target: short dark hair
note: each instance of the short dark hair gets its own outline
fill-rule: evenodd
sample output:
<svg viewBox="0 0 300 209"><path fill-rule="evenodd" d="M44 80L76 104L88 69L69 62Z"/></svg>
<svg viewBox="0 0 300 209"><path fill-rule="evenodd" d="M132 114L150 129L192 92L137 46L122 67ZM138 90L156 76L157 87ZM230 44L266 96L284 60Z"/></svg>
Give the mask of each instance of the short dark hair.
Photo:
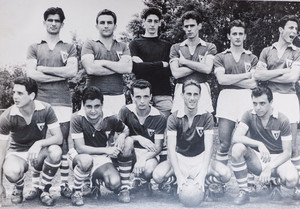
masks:
<svg viewBox="0 0 300 209"><path fill-rule="evenodd" d="M152 87L150 83L150 82L147 81L143 79L138 79L134 81L131 86L130 91L131 94L134 95L134 88L143 89L149 88L150 90L150 95L152 92Z"/></svg>
<svg viewBox="0 0 300 209"><path fill-rule="evenodd" d="M22 85L26 87L25 88L28 93L28 94L35 93L35 95L34 99L36 98L38 91L38 87L36 81L26 76L19 76L14 79L14 84Z"/></svg>
<svg viewBox="0 0 300 209"><path fill-rule="evenodd" d="M186 92L185 91L185 88L188 86L193 85L199 88L200 94L201 92L201 88L200 83L199 83L196 81L192 79L188 80L187 80L183 83L182 88L182 93Z"/></svg>
<svg viewBox="0 0 300 209"><path fill-rule="evenodd" d="M53 15L58 14L60 18L60 21L62 24L65 19L65 16L63 10L61 8L57 7L50 7L52 8L48 8L44 13L44 20L46 21L49 15Z"/></svg>
<svg viewBox="0 0 300 209"><path fill-rule="evenodd" d="M201 21L200 17L196 11L187 11L189 12L185 12L181 17L181 20L182 24L183 24L185 20L192 19L196 20L197 24L200 24L201 22Z"/></svg>
<svg viewBox="0 0 300 209"><path fill-rule="evenodd" d="M268 100L270 103L273 99L273 94L270 88L266 86L257 86L259 87L255 87L252 91L251 97L259 97L263 95L263 94L267 95Z"/></svg>
<svg viewBox="0 0 300 209"><path fill-rule="evenodd" d="M294 15L287 15L283 16L279 21L278 26L279 27L285 28L284 27L288 21L292 21L297 23L298 27L299 25L299 23L298 18Z"/></svg>
<svg viewBox="0 0 300 209"><path fill-rule="evenodd" d="M102 105L104 100L103 95L100 89L96 87L92 86L91 87L87 87L83 90L83 94L82 98L83 104L85 104L87 100L92 100L99 99Z"/></svg>
<svg viewBox="0 0 300 209"><path fill-rule="evenodd" d="M234 20L229 23L228 32L226 33L230 34L232 28L235 27L240 27L244 28L245 32L246 30L246 26L244 22L239 19L235 20Z"/></svg>
<svg viewBox="0 0 300 209"><path fill-rule="evenodd" d="M114 23L115 25L117 23L117 19L116 14L112 11L107 9L103 9L105 10L100 10L102 11L98 12L96 19L96 24L98 24L98 20L99 16L104 15L109 15L113 17Z"/></svg>
<svg viewBox="0 0 300 209"><path fill-rule="evenodd" d="M146 8L143 12L141 16L142 19L148 19L146 18L150 15L156 15L159 19L160 21L162 18L162 14L161 12L158 8L154 7L149 7L151 8Z"/></svg>

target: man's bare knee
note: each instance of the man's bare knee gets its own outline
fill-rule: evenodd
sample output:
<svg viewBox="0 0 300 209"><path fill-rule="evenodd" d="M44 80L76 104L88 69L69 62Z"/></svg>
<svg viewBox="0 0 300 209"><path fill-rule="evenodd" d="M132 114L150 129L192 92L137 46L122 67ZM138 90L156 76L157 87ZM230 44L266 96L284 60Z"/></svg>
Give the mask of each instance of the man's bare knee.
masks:
<svg viewBox="0 0 300 209"><path fill-rule="evenodd" d="M52 145L48 147L48 159L49 159L51 163L55 163L55 164L60 162L62 154L62 150L61 150L60 146L56 145Z"/></svg>

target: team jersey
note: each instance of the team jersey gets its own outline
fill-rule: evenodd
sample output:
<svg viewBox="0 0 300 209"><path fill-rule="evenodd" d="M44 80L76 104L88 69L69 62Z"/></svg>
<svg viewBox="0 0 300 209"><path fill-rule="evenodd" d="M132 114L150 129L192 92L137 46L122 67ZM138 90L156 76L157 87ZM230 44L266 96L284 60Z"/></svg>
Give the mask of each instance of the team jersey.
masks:
<svg viewBox="0 0 300 209"><path fill-rule="evenodd" d="M271 154L277 154L283 152L282 145L282 141L287 140L292 140L291 133L290 125L289 121L286 116L279 112L273 109L273 112L269 119L269 120L265 128L260 119L257 115L254 110L248 110L243 116L241 120L240 125L241 125L248 129L251 138L255 140L261 141L267 148ZM254 149L258 150L256 147Z"/></svg>
<svg viewBox="0 0 300 209"><path fill-rule="evenodd" d="M66 66L68 58L75 57L77 53L75 48L73 44L64 43L63 41L59 41L56 45L53 50L49 49L48 45L46 41L41 41L41 43L34 44L30 46L27 55L27 59L37 59L37 66L57 67L61 67ZM72 107L72 103L71 94L69 90L67 79L66 80L53 82L47 82L45 83L37 82L39 91L36 99L41 101L46 102L54 106L61 106Z"/></svg>
<svg viewBox="0 0 300 209"><path fill-rule="evenodd" d="M100 124L96 127L89 122L86 115L84 110L83 109L73 114L71 120L71 136L74 141L82 138L84 139L85 145L95 147L106 147L108 142L112 142L114 136L116 132L118 133L123 131L125 127L121 120L118 119L117 116L109 113L103 112L103 118Z"/></svg>
<svg viewBox="0 0 300 209"><path fill-rule="evenodd" d="M215 55L217 52L216 46L214 44L206 42L200 39L200 40L193 54L190 53L189 48L187 44L187 40L186 40L181 43L179 43L172 45L170 52L170 62L172 62L174 58L179 58L180 56L179 51L181 52L185 59L192 60L192 61L201 62L205 59L207 55ZM178 79L177 82L179 83L183 83L187 80L193 79L194 80L200 83L206 82L207 80L207 74L194 71L192 74Z"/></svg>
<svg viewBox="0 0 300 209"><path fill-rule="evenodd" d="M253 55L251 51L245 50L243 51L239 60L237 62L234 58L230 49L228 49L216 55L214 59L214 65L215 73L219 71L224 71L225 68L225 74L240 74L248 72L252 69L255 68L258 62L258 58L254 55ZM223 88L228 89L240 89L242 88L233 84L231 85L226 85L222 86Z"/></svg>
<svg viewBox="0 0 300 209"><path fill-rule="evenodd" d="M212 114L207 112L205 113L199 111L193 119L191 127L189 125L188 119L183 110L182 109L175 112L169 116L167 126L167 136L176 136L176 152L177 152L185 156L190 157L196 156L202 153L205 149L204 139L206 134L213 134L213 129L214 123Z"/></svg>
<svg viewBox="0 0 300 209"><path fill-rule="evenodd" d="M259 60L267 65L267 69L270 70L288 68L292 66L293 65L300 65L300 49L293 45L289 45L280 59L278 56L277 47L277 42L271 46L264 48L261 53L260 56ZM268 85L272 92L276 92L284 94L295 93L295 83L281 83L269 81Z"/></svg>
<svg viewBox="0 0 300 209"><path fill-rule="evenodd" d="M53 110L49 104L42 102L38 101L34 101L35 107L30 124L27 124L23 116L16 105L13 105L9 108L3 113L1 114L0 119L0 135L10 135L11 140L10 143L10 149L17 151L26 151L37 141L45 138L46 134L47 128L51 129L60 127L55 114Z"/></svg>
<svg viewBox="0 0 300 209"><path fill-rule="evenodd" d="M130 104L125 106L120 110L119 115L120 118L125 124L129 129L129 136L133 136L138 135L142 136L150 140L154 143L156 138L157 139L161 139L161 141L164 137L164 133L166 126L166 120L165 118L155 107L151 106L151 109L149 114L145 120L143 124L140 124L136 111L136 107L134 104ZM138 142L135 142L134 145L135 148L145 148L138 143Z"/></svg>
<svg viewBox="0 0 300 209"><path fill-rule="evenodd" d="M115 40L113 42L110 50L108 50L100 40L95 41L93 40L88 40L83 45L81 53L81 57L87 54L92 54L95 60L104 60L115 61L115 62L119 61L122 55L131 55L128 46L124 43L119 42ZM122 74L114 73L115 74L101 76L89 75L87 77L86 84L89 88L89 86L95 86L101 90L104 95L118 95L123 94L123 78Z"/></svg>

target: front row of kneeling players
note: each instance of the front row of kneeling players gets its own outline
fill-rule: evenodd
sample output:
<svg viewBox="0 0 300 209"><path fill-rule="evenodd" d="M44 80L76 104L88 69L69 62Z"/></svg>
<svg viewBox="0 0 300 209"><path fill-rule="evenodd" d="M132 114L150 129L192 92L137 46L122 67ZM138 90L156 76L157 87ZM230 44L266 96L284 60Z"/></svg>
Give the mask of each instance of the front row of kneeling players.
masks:
<svg viewBox="0 0 300 209"><path fill-rule="evenodd" d="M84 204L83 195L90 193L96 196L100 196L99 185L103 185L118 194L118 201L123 202L130 202L130 181L131 173L143 180L146 193L151 193L150 179L161 185L167 182L174 175L177 180L177 192L182 203L188 206L195 206L203 200L204 194L211 185L219 185L223 189L224 184L230 180L231 173L229 168L216 160L212 160L213 140L213 116L209 113L200 111L197 106L201 93L201 86L193 80L186 81L182 87L182 95L184 102L184 109L174 112L167 120L157 109L150 105L151 97L151 84L144 80L136 80L132 86L131 92L133 103L122 108L118 117L102 110L103 102L103 96L100 90L95 87L86 88L83 93L83 108L72 116L71 125L71 133L75 148L69 150L69 159L74 172L74 185L72 199L73 204L79 206ZM3 173L9 182L15 184L11 198L13 203L19 203L23 201L24 174L30 166L34 169L42 172L40 187L41 192L40 199L42 203L49 206L54 204L54 200L49 191L52 180L59 166L62 152L59 146L62 138L54 111L48 103L38 102L34 100L37 94L37 85L31 78L22 77L15 80L13 97L15 104L4 112L0 118L0 175L0 193L4 196ZM291 153L291 132L288 119L283 115L272 108L273 93L266 87L257 87L252 91L253 109L245 113L233 137L232 166L240 191L234 202L238 204L243 204L249 201L249 192L247 186L247 176L248 172L258 175L262 183L272 182L274 196L280 196L280 183L292 188L298 183L298 177L296 169L290 161ZM163 144L165 129L167 129L168 160L159 163L158 156ZM47 128L50 134L46 135Z"/></svg>

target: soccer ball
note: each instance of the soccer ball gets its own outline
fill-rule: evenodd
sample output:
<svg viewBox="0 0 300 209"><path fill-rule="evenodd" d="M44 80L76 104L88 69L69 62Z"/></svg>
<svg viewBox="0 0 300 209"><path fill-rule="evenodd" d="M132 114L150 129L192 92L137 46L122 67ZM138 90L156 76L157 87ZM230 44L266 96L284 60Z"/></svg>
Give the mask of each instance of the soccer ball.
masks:
<svg viewBox="0 0 300 209"><path fill-rule="evenodd" d="M180 202L185 206L188 207L193 207L197 206L203 201L204 197L204 193L206 193L201 189L203 188L199 188L199 184L197 183L192 179L188 179L187 182L182 185L182 189L180 190L178 195L179 195Z"/></svg>

